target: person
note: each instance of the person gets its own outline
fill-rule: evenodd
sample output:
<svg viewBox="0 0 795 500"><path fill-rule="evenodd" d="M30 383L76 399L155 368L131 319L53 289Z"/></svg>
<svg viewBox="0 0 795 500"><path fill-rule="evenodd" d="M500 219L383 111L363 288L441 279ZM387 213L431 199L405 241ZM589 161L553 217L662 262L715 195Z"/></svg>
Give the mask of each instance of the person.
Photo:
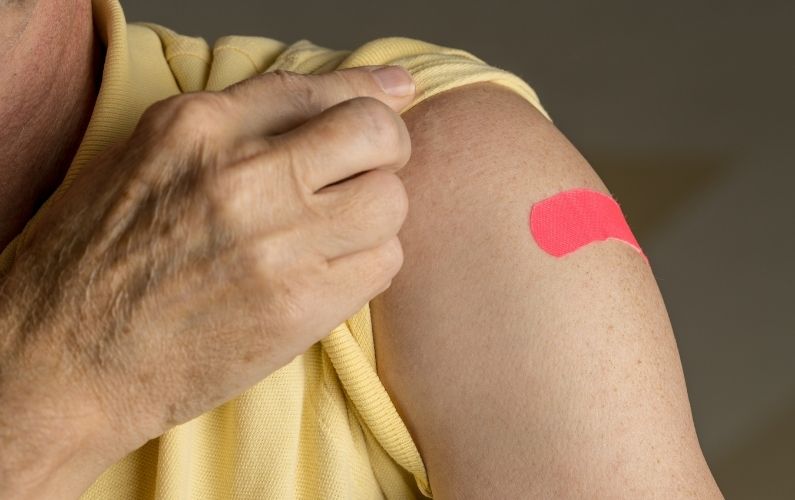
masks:
<svg viewBox="0 0 795 500"><path fill-rule="evenodd" d="M560 259L549 256L536 245L528 229L528 211L535 202L574 187L610 193L589 164L558 131L526 81L465 51L402 37L377 38L351 51L323 48L306 39L290 44L263 37L222 37L213 45L154 24L127 24L118 0L3 0L0 4L0 118L0 216L0 497L5 498L570 498L721 498L697 441L672 328L651 269L639 253L615 240L592 243Z"/></svg>

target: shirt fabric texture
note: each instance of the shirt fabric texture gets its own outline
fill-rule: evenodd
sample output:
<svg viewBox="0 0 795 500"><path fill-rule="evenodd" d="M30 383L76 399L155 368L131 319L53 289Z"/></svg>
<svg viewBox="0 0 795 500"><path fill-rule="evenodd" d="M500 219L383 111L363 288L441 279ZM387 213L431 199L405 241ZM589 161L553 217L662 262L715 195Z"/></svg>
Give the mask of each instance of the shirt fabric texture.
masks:
<svg viewBox="0 0 795 500"><path fill-rule="evenodd" d="M153 439L106 470L83 495L82 500L115 499L400 499L433 497L421 455L377 374L369 303L306 352L228 402ZM107 50L100 92L86 132L63 182L22 231L0 254L0 277L13 265L18 247L49 205L66 191L83 168L108 147L129 137L144 110L155 102L180 93L203 90L216 91L260 73L281 69L309 75L365 65L401 65L413 75L417 94L401 114L431 96L466 84L490 81L515 91L548 117L532 88L520 76L490 65L469 52L403 37L376 38L352 50L332 50L303 39L291 44L264 37L230 36L219 38L211 48L203 38L185 36L151 23L127 23L118 0L93 0L94 24Z"/></svg>

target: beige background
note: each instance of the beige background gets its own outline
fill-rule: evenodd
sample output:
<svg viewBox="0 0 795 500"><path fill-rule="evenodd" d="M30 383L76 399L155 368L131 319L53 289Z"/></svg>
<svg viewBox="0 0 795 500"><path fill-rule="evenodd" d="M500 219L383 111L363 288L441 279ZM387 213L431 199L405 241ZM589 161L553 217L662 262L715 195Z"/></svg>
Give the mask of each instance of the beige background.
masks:
<svg viewBox="0 0 795 500"><path fill-rule="evenodd" d="M727 499L795 499L795 257L794 144L795 118L795 5L786 1L576 1L538 2L461 1L305 0L297 2L178 0L122 0L130 21L153 21L212 41L223 34L261 35L290 42L303 38L334 49L351 49L370 39L383 36L407 36L469 51L486 61L520 75L535 88L557 124L589 160L621 204L640 243L650 259L671 316L682 357L697 428L704 452Z"/></svg>

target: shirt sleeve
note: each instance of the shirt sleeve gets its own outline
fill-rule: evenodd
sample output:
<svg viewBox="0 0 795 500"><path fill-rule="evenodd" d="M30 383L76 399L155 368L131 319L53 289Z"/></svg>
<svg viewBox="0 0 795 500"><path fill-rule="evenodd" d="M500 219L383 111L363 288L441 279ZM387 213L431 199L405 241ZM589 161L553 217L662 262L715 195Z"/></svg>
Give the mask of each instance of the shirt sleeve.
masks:
<svg viewBox="0 0 795 500"><path fill-rule="evenodd" d="M371 65L400 65L411 73L417 86L414 100L401 113L434 95L460 86L478 82L492 82L506 87L523 97L550 120L536 93L527 82L512 72L490 65L469 52L404 37L385 37L370 41L351 51L326 49L304 39L290 45L270 64L266 71L281 69L306 74L318 74L340 69ZM424 496L433 497L423 461L411 436L377 375L369 304L322 340L324 350L329 356L350 401L355 408L355 414L368 439L368 447L374 464L388 460L384 454L413 476L417 486Z"/></svg>
<svg viewBox="0 0 795 500"><path fill-rule="evenodd" d="M283 69L303 73L322 73L335 70L370 65L400 65L411 73L416 85L415 99L401 112L406 111L429 97L453 88L477 82L491 82L507 87L527 100L547 118L551 120L533 88L521 77L507 70L493 66L467 51L404 37L383 37L368 42L351 51L334 51L318 46L306 39L299 40L285 49L267 70Z"/></svg>
<svg viewBox="0 0 795 500"><path fill-rule="evenodd" d="M282 70L305 74L320 74L347 68L374 65L400 65L411 73L416 85L415 99L400 112L405 112L431 96L464 85L480 82L491 82L504 86L520 95L549 119L535 91L519 75L491 65L467 51L404 37L385 37L372 40L352 50L339 50L318 46L306 38L290 44L273 39L261 37L228 36L219 39L206 59L211 60L207 72L188 71L190 78L183 78L182 87L204 86L205 90L220 90L233 83L260 73ZM321 341L323 352L328 357L334 373L323 375L334 378L328 385L339 383L344 393L352 425L358 426L357 434L364 436L370 465L386 498L405 498L407 482L413 482L418 492L428 497L433 497L424 462L404 422L395 407L377 373L370 309L368 304L338 327ZM185 51L184 44L197 44L195 40L186 40L172 53L171 67L189 68L196 64L195 50ZM192 59L183 63L178 59L186 57Z"/></svg>

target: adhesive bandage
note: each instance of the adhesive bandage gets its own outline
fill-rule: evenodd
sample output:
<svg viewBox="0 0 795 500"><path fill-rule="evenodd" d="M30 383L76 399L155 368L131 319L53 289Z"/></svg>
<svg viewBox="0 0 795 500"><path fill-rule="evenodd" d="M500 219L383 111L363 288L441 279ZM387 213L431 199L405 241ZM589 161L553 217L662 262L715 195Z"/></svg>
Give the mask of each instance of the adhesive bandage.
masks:
<svg viewBox="0 0 795 500"><path fill-rule="evenodd" d="M531 234L541 249L554 257L562 257L590 243L605 240L611 238L622 241L630 245L642 255L648 264L648 259L641 249L630 228L618 203L610 196L597 191L585 188L576 188L559 193L536 203L532 206L529 221Z"/></svg>

